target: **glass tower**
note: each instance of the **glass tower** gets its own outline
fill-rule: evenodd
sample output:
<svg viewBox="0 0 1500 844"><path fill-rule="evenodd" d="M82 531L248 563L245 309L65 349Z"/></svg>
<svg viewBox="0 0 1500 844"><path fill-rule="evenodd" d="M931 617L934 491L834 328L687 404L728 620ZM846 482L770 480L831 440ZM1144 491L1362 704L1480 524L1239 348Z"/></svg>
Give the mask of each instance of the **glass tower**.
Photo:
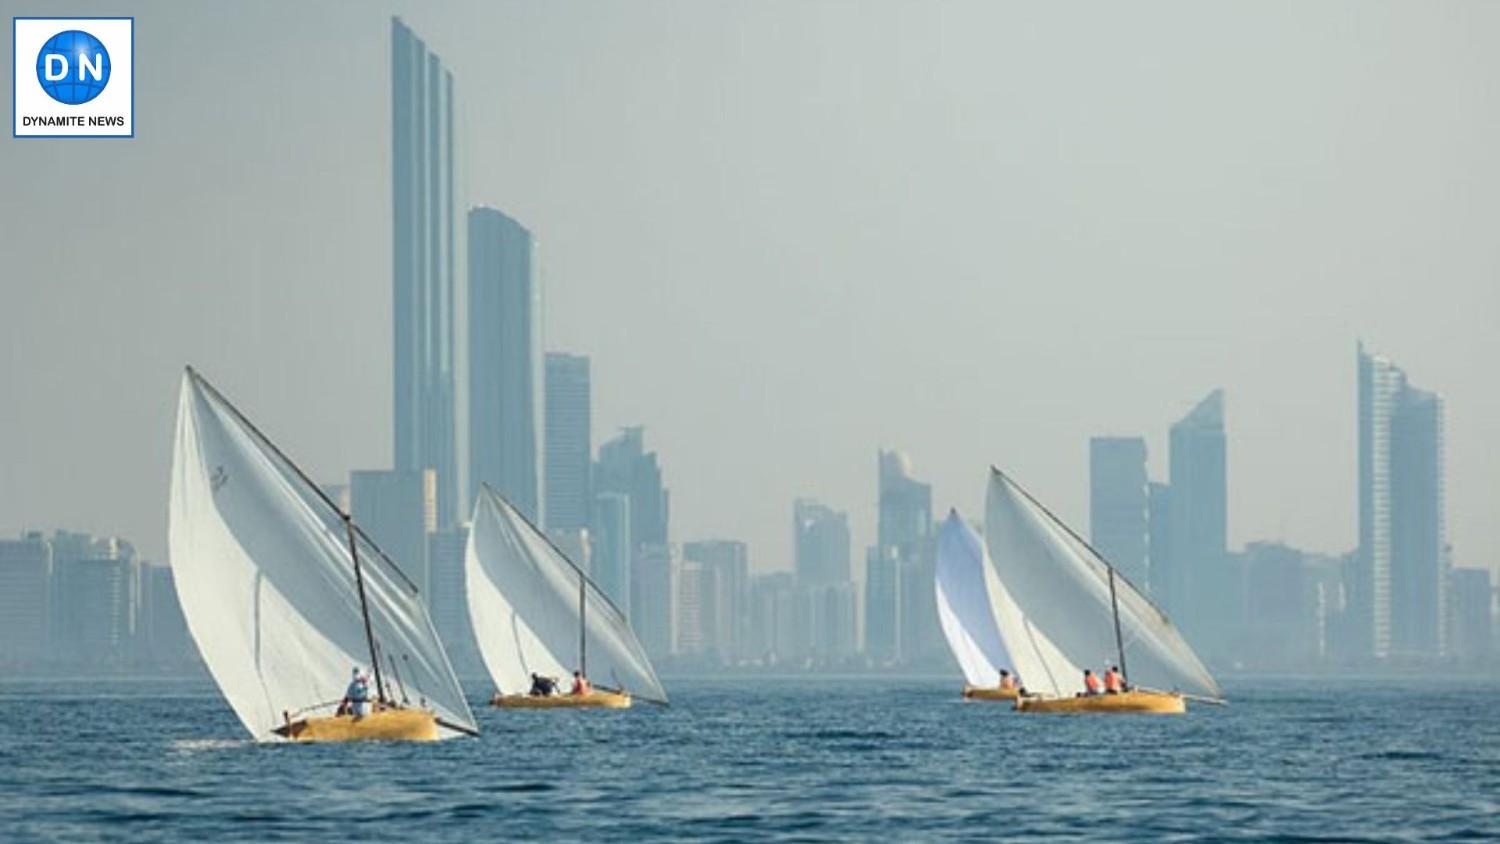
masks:
<svg viewBox="0 0 1500 844"><path fill-rule="evenodd" d="M394 464L397 470L418 472L430 468L437 473L438 524L447 525L454 521L457 489L455 430L454 317L455 251L453 173L453 80L452 75L401 20L392 18L393 349Z"/></svg>

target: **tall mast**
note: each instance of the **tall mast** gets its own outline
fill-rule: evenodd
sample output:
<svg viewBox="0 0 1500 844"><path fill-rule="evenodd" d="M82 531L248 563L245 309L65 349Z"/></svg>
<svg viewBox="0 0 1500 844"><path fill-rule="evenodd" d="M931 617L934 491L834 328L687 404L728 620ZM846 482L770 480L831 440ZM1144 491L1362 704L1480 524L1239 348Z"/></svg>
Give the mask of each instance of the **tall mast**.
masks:
<svg viewBox="0 0 1500 844"><path fill-rule="evenodd" d="M1114 629L1116 641L1120 672L1122 680L1128 680L1128 675L1124 651L1115 581L1115 572L1112 566L1108 566L1110 594L1113 614Z"/></svg>
<svg viewBox="0 0 1500 844"><path fill-rule="evenodd" d="M348 514L343 514L356 578L357 593L359 599L365 633L370 652L371 660L376 680L378 698L383 702L387 701L376 645L372 629L362 571L352 520Z"/></svg>
<svg viewBox="0 0 1500 844"><path fill-rule="evenodd" d="M579 609L580 623L579 634L580 638L579 649L579 672L585 678L587 677L586 662L586 596L587 582L580 576L579 601Z"/></svg>

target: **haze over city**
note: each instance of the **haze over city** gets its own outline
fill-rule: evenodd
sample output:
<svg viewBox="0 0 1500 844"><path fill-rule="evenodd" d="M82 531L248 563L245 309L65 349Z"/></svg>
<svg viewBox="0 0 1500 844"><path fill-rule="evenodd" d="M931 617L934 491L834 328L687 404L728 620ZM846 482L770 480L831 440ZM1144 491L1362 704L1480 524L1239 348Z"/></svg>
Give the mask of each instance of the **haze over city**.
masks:
<svg viewBox="0 0 1500 844"><path fill-rule="evenodd" d="M874 540L876 449L901 448L933 488L934 510L980 515L986 465L1006 467L1081 529L1088 524L1088 437L1107 433L1146 436L1153 476L1166 475L1166 429L1215 387L1226 391L1230 545L1266 538L1337 554L1356 545L1355 344L1360 338L1446 398L1447 515L1455 565L1495 567L1500 555L1494 512L1500 408L1492 370L1500 355L1500 257L1489 222L1500 216L1495 54L1485 37L1500 10L1488 5L1319 4L1210 9L1186 3L1051 9L989 4L499 4L185 7L138 4L137 137L131 142L7 143L0 159L0 246L9 319L0 376L0 532L61 527L125 536L161 561L175 392L183 363L197 365L320 480L391 463L391 249L389 15L400 14L455 73L460 203L501 206L537 235L546 347L592 357L594 444L641 423L672 493L672 539L741 538L759 571L791 565L791 500L808 495L850 513L856 552ZM185 63L182 44L211 45L213 60ZM43 14L44 5L20 3L9 14Z"/></svg>

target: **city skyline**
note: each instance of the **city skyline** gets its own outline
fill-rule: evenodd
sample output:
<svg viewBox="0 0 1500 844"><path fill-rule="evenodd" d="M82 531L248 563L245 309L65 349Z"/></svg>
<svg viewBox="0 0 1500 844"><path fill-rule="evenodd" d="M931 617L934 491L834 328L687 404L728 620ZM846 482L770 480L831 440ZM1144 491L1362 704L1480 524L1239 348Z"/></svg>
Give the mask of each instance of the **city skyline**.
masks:
<svg viewBox="0 0 1500 844"><path fill-rule="evenodd" d="M976 512L987 462L1007 466L1079 526L1087 527L1086 455L1079 446L1089 435L1147 433L1152 477L1166 477L1162 428L1187 411L1190 398L1222 385L1235 398L1229 427L1230 546L1279 537L1299 547L1341 554L1357 544L1355 429L1348 347L1362 334L1449 400L1449 532L1456 566L1496 566L1496 529L1485 518L1496 459L1482 445L1500 423L1478 362L1497 358L1480 316L1496 313L1492 267L1471 254L1447 275L1398 260L1381 270L1379 246L1344 228L1328 236L1376 248L1369 264L1335 262L1328 293L1305 289L1294 312L1246 305L1251 292L1284 301L1295 286L1273 274L1241 293L1227 264L1170 265L1168 275L1204 284L1204 291L1151 281L1149 256L1170 254L1158 231L1130 251L1121 292L1095 290L1104 310L1124 308L1137 327L1120 332L1085 317L1082 353L1059 356L1039 331L1024 330L958 348L939 368L930 355L896 357L877 348L878 335L929 340L939 311L901 299L873 273L867 296L849 285L869 267L846 251L921 261L903 240L889 250L844 232L816 262L758 259L727 243L725 261L748 259L749 275L706 262L702 249L726 247L717 229L670 244L652 231L680 231L684 218L675 206L653 205L641 223L618 212L643 190L629 166L573 157L577 174L562 170L563 152L546 153L541 141L580 118L572 111L539 110L493 63L537 62L525 79L548 79L537 51L509 39L556 32L550 12L522 11L504 43L516 47L510 60L483 50L450 18L434 13L402 14L457 74L463 126L454 135L468 161L466 202L502 201L556 246L548 252L548 348L568 348L594 360L596 397L593 440L600 443L623 425L645 424L670 470L677 540L730 535L748 542L756 571L788 568L787 501L814 496L849 514L856 561L875 536L868 451L899 445L923 465L937 508ZM174 241L171 267L162 267L131 245L160 243L105 196L98 216L77 223L62 204L40 191L27 208L6 208L7 251L22 262L5 289L19 311L76 320L75 354L22 324L3 378L17 412L6 419L0 530L61 525L133 537L153 558L165 560L159 490L165 490L171 387L183 362L196 362L244 402L324 481L390 464L388 152L349 156L342 164L327 143L280 143L273 136L271 169L221 174L230 195L245 193L254 217L230 208L223 230L184 220L189 237ZM988 261L967 242L928 227L938 244L964 245L936 276L984 323L1019 312L1043 316L1063 303L1032 289L1029 280L995 299L982 294L993 275L1015 278L1017 266ZM14 285L39 271L61 230L98 232L128 283L120 289L80 268L57 284ZM341 77L335 88L364 92L342 120L382 137L388 117L382 73ZM356 16L351 47L358 68L385 68L389 18ZM135 139L146 173L176 192L178 149L160 137ZM710 138L743 156L738 123L706 109L696 89L677 94L691 114L708 118ZM144 8L143 49L183 36L204 20L187 11L172 23ZM776 327L777 347L754 345L761 366L741 372L745 328L714 315L733 311L750 323ZM51 171L48 151L15 143L0 166L8 179ZM1456 324L1425 334L1407 318L1421 297L1445 295ZM850 111L843 115L865 126L867 105L843 78L818 70L823 94ZM922 64L929 89L987 108L986 90ZM636 127L617 153L659 177L665 162ZM751 112L766 118L786 107L800 115L807 102L752 88ZM975 62L964 40L944 25L912 48L924 62L939 56L929 39L959 39L947 54ZM303 193L280 222L258 220L289 179ZM825 216L810 219L790 209L789 228L824 232L839 216L807 197ZM323 127L313 110L329 105L300 90L285 97L291 112ZM838 25L811 12L817 46L839 51ZM684 55L717 74L747 67L742 59ZM1177 299L1171 316L1120 303L1126 292L1144 302ZM1098 267L1065 266L1063 285L1076 293ZM125 180L123 193L144 197L135 178L90 166L87 175ZM1041 377L1005 360L1048 351ZM708 201L692 215L736 220L729 206ZM467 98L464 79L497 81L481 100ZM1357 174L1403 149L1376 144ZM587 66L595 73L637 53L606 53ZM831 378L804 378L805 359L822 360ZM303 337L306 349L267 347L269 337ZM992 400L959 388L979 382L1010 399ZM714 30L713 12L698 11L684 25ZM851 203L879 200L840 179ZM891 38L888 15L868 25L877 39ZM668 295L681 295L680 314L656 313ZM515 154L487 154L488 138L503 138ZM1005 368L977 378L967 359ZM616 314L650 331L611 330ZM1414 69L1448 78L1439 58ZM697 173L710 164L688 155L678 166ZM193 318L173 328L173 299ZM988 180L1009 171L969 161ZM770 302L798 301L799 314L770 309ZM616 237L638 237L639 249L619 251ZM501 125L517 107L535 121ZM600 23L585 24L584 39L601 39ZM882 150L903 162L918 147ZM1043 111L1052 125L1068 127L1067 115ZM1299 268L1283 266L1287 278L1310 284ZM1047 277L1046 266L1030 266L1021 278ZM590 255L616 258L615 274ZM657 273L667 262L686 266L681 273Z"/></svg>

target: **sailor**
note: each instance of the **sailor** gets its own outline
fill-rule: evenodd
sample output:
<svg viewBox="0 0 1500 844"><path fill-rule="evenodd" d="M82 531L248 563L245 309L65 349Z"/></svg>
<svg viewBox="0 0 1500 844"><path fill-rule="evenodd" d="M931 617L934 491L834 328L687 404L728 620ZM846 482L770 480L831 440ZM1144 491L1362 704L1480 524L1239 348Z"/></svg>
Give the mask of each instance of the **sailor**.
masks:
<svg viewBox="0 0 1500 844"><path fill-rule="evenodd" d="M545 677L533 672L531 675L532 685L529 694L532 696L550 696L556 693L556 681L549 677Z"/></svg>
<svg viewBox="0 0 1500 844"><path fill-rule="evenodd" d="M1101 685L1097 676L1090 669L1083 670L1083 678L1085 689L1084 695L1097 695L1101 694Z"/></svg>
<svg viewBox="0 0 1500 844"><path fill-rule="evenodd" d="M1104 678L1104 685L1105 693L1110 694L1118 694L1124 691L1124 685L1122 676L1117 666L1110 666L1105 673Z"/></svg>
<svg viewBox="0 0 1500 844"><path fill-rule="evenodd" d="M591 694L593 690L590 683L580 670L573 671L573 683L570 694L579 696Z"/></svg>
<svg viewBox="0 0 1500 844"><path fill-rule="evenodd" d="M1017 689L1017 682L1015 676L1005 669L1000 669L999 689L1008 691Z"/></svg>
<svg viewBox="0 0 1500 844"><path fill-rule="evenodd" d="M354 666L351 681L346 690L346 694L340 708L341 713L347 712L356 718L361 718L369 713L369 691L368 678L362 675L358 666Z"/></svg>

